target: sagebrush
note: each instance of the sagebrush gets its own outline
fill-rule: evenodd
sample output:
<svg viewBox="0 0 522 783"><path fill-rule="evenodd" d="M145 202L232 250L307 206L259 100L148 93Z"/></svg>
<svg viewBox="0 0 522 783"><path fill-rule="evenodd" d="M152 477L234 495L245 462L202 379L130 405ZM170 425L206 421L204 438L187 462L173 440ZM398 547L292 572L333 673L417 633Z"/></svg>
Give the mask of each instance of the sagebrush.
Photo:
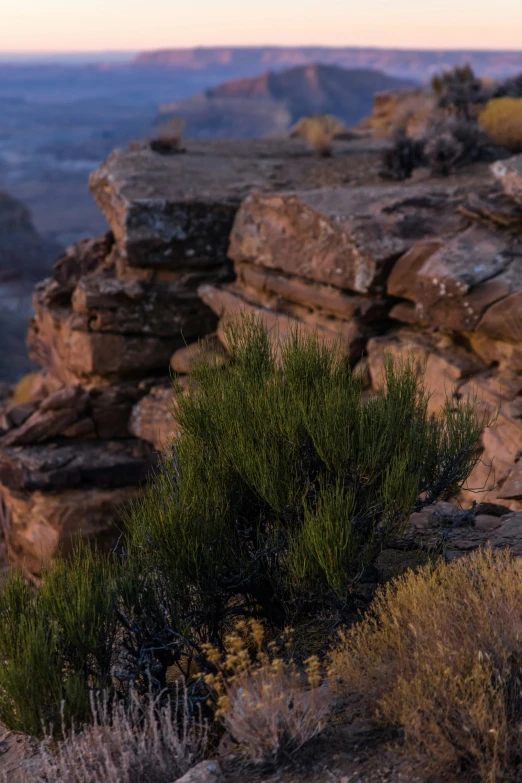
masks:
<svg viewBox="0 0 522 783"><path fill-rule="evenodd" d="M484 783L517 779L521 771L522 733L522 562L507 551L496 553L486 549L449 564L423 567L418 573L409 572L381 590L367 616L344 635L341 646L333 655L332 678L351 693L358 692L379 720L403 729L408 751L426 755L441 774L451 768L477 776Z"/></svg>

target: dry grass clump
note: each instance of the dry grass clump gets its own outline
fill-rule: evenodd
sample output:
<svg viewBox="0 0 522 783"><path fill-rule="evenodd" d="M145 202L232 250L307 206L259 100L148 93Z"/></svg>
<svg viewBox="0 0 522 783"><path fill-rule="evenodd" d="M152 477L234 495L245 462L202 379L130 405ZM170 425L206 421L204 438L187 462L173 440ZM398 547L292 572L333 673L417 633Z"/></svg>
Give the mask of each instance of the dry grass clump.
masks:
<svg viewBox="0 0 522 783"><path fill-rule="evenodd" d="M171 702L166 706L160 706L151 698L145 706L137 699L132 699L130 707L119 704L110 713L108 699L93 701L93 721L79 732L64 733L64 739L56 744L49 739L41 743L39 752L27 765L25 772L25 783L92 783L96 781L107 783L171 783L203 758L207 747L208 733L206 722L199 717L194 718L189 712L189 702L184 686L178 686L177 708Z"/></svg>
<svg viewBox="0 0 522 783"><path fill-rule="evenodd" d="M362 694L381 720L403 728L407 749L428 755L439 770L454 768L473 774L486 783L509 779L520 772L522 743L522 562L505 552L478 551L468 558L435 567L426 566L416 573L411 572L384 588L378 595L370 612L363 621L345 634L341 645L333 657L332 674L347 688Z"/></svg>
<svg viewBox="0 0 522 783"><path fill-rule="evenodd" d="M322 684L319 660L315 655L306 661L301 671L293 660L277 655L275 642L265 645L264 629L259 622L253 620L248 623L239 623L235 632L226 638L227 651L223 657L216 648L208 648L209 656L216 666L217 673L206 676L206 682L213 689L217 703L216 714L233 740L240 745L251 760L274 764L283 757L293 754L323 729L332 705L332 694L326 684Z"/></svg>
<svg viewBox="0 0 522 783"><path fill-rule="evenodd" d="M514 153L522 152L522 98L509 96L491 99L479 116L479 124L494 143Z"/></svg>
<svg viewBox="0 0 522 783"><path fill-rule="evenodd" d="M303 138L311 149L320 157L330 157L332 153L333 142L337 135L346 131L345 126L338 120L334 117L327 115L313 115L313 116L302 118L297 124L291 132L291 137L296 137Z"/></svg>
<svg viewBox="0 0 522 783"><path fill-rule="evenodd" d="M21 378L16 385L9 400L9 406L13 407L17 405L28 403L32 400L32 393L34 385L38 377L38 373L29 373Z"/></svg>

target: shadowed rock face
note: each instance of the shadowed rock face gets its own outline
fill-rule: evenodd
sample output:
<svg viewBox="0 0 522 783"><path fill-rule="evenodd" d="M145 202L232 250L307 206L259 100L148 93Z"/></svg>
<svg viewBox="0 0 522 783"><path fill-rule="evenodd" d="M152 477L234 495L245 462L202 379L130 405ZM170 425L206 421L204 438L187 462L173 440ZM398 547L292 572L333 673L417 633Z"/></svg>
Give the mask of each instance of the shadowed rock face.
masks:
<svg viewBox="0 0 522 783"><path fill-rule="evenodd" d="M27 332L30 355L42 368L26 399L15 404L3 396L0 406L0 508L10 553L34 572L78 529L110 545L118 515L104 512L129 500L146 477L156 457L178 433L169 364L185 389L196 358L204 354L221 367L228 360L225 321L246 312L260 317L272 334L287 334L297 326L341 347L348 361L362 370L370 391L382 382L384 356L413 357L425 368L425 382L431 393L430 412L437 414L445 400L477 395L487 419L501 403L500 415L482 434L483 455L460 499L501 503L505 511L522 511L522 330L522 212L504 179L500 185L485 165L444 181L431 179L394 186L350 180L365 150L360 141L341 146L337 159L320 161L306 155L300 142L271 142L190 148L185 154L159 155L143 144L111 155L90 180L93 192L112 228L105 236L81 242L61 256L51 276L34 288L34 317ZM512 521L495 523L499 541L511 540Z"/></svg>
<svg viewBox="0 0 522 783"><path fill-rule="evenodd" d="M33 225L30 214L21 203L0 190L0 374L0 382L13 382L22 375L30 371L31 364L26 355L24 348L26 325L31 313L31 289L36 280L48 273L54 260L61 250L59 246L39 236Z"/></svg>
<svg viewBox="0 0 522 783"><path fill-rule="evenodd" d="M0 283L13 277L23 277L33 280L46 273L61 249L58 245L39 236L34 226L29 212L21 203L4 192L0 190Z"/></svg>

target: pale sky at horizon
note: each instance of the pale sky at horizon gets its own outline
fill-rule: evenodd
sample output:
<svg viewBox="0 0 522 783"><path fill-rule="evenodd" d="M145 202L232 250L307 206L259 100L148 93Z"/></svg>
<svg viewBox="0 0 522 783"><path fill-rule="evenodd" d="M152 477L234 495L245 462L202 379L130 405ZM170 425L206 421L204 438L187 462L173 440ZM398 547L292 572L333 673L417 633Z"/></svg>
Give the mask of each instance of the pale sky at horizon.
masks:
<svg viewBox="0 0 522 783"><path fill-rule="evenodd" d="M161 48L224 45L295 45L318 44L333 46L375 46L395 48L439 48L522 49L522 0L399 0L256 0L177 0L41 0L0 0L0 42L0 52L57 52L154 49Z"/></svg>

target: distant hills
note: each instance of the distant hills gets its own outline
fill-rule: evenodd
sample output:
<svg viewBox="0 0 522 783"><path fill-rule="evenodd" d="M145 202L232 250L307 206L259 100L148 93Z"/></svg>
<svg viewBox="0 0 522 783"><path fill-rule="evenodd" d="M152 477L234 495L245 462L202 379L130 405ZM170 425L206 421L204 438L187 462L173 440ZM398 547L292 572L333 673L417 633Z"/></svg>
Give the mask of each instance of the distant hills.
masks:
<svg viewBox="0 0 522 783"><path fill-rule="evenodd" d="M253 76L268 70L275 71L316 63L335 65L349 69L371 69L383 71L394 76L426 82L435 72L469 62L478 74L501 78L522 72L522 51L444 50L401 50L395 49L344 47L340 48L324 47L226 47L203 48L169 49L141 53L134 58L132 66L145 67L168 68L180 73L209 74L222 80Z"/></svg>
<svg viewBox="0 0 522 783"><path fill-rule="evenodd" d="M174 116L186 122L186 136L193 138L211 137L216 138L237 137L246 138L280 134L285 132L301 117L313 114L327 114L336 116L348 125L356 124L371 111L374 93L381 91L407 89L415 86L415 82L394 77L380 72L367 69L348 70L335 66L313 64L289 69L281 72L270 71L256 77L234 80L209 89L194 98L163 105L160 110L160 118Z"/></svg>

